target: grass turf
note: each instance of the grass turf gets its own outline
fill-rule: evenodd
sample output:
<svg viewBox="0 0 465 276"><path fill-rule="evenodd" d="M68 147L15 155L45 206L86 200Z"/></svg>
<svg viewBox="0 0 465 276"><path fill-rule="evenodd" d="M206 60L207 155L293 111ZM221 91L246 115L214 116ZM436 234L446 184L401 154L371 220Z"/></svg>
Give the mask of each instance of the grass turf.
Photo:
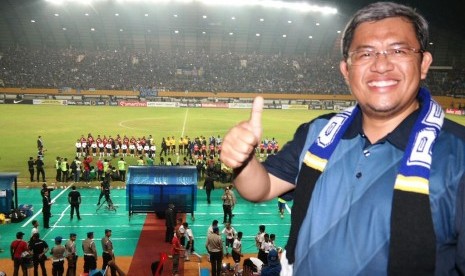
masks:
<svg viewBox="0 0 465 276"><path fill-rule="evenodd" d="M139 137L152 135L157 146L157 153L160 152L161 137L174 136L176 140L182 135L187 135L192 138L202 135L206 137L220 135L222 138L229 129L240 121L248 118L250 111L246 109L172 108L101 107L63 106L5 105L0 105L0 111L2 115L0 121L0 172L20 172L19 181L23 183L28 183L27 159L31 156L35 157L37 153L36 141L40 134L44 142L45 152L46 177L49 182L55 177L54 162L56 156L67 157L69 161L75 158L75 141L82 135L90 133L96 138L98 134L116 136L116 134ZM274 138L279 141L280 146L292 138L293 133L298 125L313 118L323 112L319 111L290 110L265 110L263 116L263 137ZM135 164L136 158L127 158L128 165ZM116 165L115 159L112 165Z"/></svg>
<svg viewBox="0 0 465 276"><path fill-rule="evenodd" d="M160 152L161 137L174 136L176 140L181 136L186 135L192 138L202 135L206 137L219 135L223 137L228 130L240 121L247 119L251 111L247 109L189 108L146 108L130 107L86 106L9 105L2 104L0 108L0 172L20 172L19 179L20 184L29 183L29 174L27 168L27 161L30 156L36 157L37 152L36 143L37 137L41 134L45 147L45 166L47 182L52 182L55 176L54 163L56 156L67 157L70 162L75 156L74 142L82 135L93 134L95 139L98 134L116 137L116 134L139 137L152 135L157 146L157 153ZM329 111L299 110L264 110L263 117L263 138L274 138L279 142L281 147L291 138L297 126ZM449 118L465 126L465 116L448 115ZM125 158L129 165L135 164L137 158ZM116 165L115 159L112 164Z"/></svg>

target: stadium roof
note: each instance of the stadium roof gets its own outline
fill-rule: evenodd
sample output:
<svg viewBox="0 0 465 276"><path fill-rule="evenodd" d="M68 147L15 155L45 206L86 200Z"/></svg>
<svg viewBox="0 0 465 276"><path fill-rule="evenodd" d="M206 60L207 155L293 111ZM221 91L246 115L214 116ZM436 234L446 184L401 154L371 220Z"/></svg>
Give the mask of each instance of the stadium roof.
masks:
<svg viewBox="0 0 465 276"><path fill-rule="evenodd" d="M92 0L81 0L74 3L67 2L59 5L43 0L2 0L0 7L0 48L15 46L56 48L71 47L81 49L106 49L110 50L123 49L149 51L173 51L202 50L212 52L267 53L298 54L339 57L340 41L341 33L349 16L357 9L373 1L359 0L303 1L308 4L331 7L337 9L337 14L324 14L320 12L305 12L279 8L268 8L260 6L239 7L235 6L207 5L198 0L168 1L155 4L150 0L99 0L90 5L82 4ZM430 49L435 57L435 65L447 66L465 62L465 19L462 0L442 1L409 0L407 4L417 8L430 22L432 43ZM248 2L240 0L235 2Z"/></svg>

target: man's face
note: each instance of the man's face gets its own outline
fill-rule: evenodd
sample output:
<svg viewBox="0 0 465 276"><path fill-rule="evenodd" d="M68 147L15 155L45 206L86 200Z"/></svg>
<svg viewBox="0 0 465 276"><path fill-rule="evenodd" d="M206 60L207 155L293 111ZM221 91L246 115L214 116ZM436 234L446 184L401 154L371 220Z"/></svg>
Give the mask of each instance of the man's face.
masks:
<svg viewBox="0 0 465 276"><path fill-rule="evenodd" d="M359 65L351 64L350 59L341 62L340 69L349 86L352 93L360 105L365 115L379 118L383 118L400 115L407 115L417 108L416 96L419 88L419 81L425 78L432 60L432 55L428 52L423 53L412 53L411 60L399 62L392 62L390 56L380 55L367 63ZM368 49L377 52L399 47L420 49L420 44L417 39L412 24L399 17L394 17L372 22L366 22L361 24L356 28L349 52Z"/></svg>

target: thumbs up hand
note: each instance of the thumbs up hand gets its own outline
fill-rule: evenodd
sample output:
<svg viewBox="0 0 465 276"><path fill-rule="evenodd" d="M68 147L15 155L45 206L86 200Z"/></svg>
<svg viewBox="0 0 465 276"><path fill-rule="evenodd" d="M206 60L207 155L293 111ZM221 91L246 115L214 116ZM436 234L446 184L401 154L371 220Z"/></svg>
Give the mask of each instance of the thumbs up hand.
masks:
<svg viewBox="0 0 465 276"><path fill-rule="evenodd" d="M246 164L254 156L255 148L260 142L262 134L262 116L264 100L262 97L256 97L254 100L249 120L241 122L229 130L224 139L222 146L221 159L223 163L232 168L238 168Z"/></svg>

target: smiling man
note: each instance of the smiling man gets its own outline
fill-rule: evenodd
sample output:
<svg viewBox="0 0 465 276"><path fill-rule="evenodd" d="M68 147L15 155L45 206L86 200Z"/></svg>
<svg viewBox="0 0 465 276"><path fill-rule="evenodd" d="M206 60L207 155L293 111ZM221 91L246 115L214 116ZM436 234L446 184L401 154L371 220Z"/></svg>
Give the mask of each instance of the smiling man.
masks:
<svg viewBox="0 0 465 276"><path fill-rule="evenodd" d="M244 198L253 201L269 200L285 193L292 193L294 197L290 235L282 263L282 275L459 275L465 274L465 230L464 217L465 195L465 128L445 118L442 108L432 99L429 91L420 86L420 81L426 77L433 58L427 50L428 40L428 26L426 20L411 7L388 2L379 2L367 6L357 12L349 22L343 34L340 70L358 104L338 114L328 114L301 125L297 130L293 139L275 155L270 156L262 165L254 155L254 148L261 142L263 98L255 98L250 119L233 127L224 138L221 160L235 170L235 186Z"/></svg>

